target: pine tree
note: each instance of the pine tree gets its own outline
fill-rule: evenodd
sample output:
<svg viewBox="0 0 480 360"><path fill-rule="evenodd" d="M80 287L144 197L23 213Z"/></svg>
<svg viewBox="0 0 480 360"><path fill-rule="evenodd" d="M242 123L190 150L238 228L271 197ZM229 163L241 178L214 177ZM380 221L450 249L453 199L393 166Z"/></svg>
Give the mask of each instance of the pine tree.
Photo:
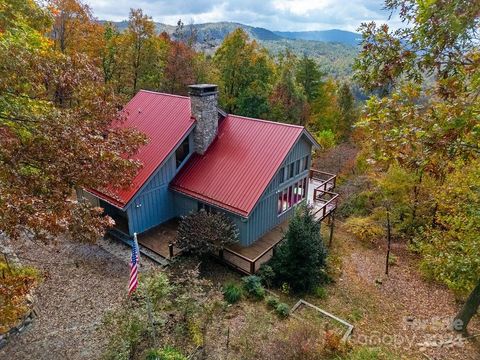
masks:
<svg viewBox="0 0 480 360"><path fill-rule="evenodd" d="M275 281L280 284L285 282L289 284L292 289L297 292L309 291L326 279L325 274L326 260L327 252L320 234L320 223L315 220L311 207L302 204L296 211L289 224L284 240L278 248L272 259L270 264L275 273Z"/></svg>

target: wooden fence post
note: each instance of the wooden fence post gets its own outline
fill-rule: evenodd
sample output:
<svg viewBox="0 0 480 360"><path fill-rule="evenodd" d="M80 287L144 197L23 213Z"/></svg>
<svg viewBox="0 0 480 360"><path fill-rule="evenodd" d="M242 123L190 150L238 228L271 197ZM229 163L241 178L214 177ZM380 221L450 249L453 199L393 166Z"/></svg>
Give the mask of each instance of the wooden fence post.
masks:
<svg viewBox="0 0 480 360"><path fill-rule="evenodd" d="M334 224L334 211L332 211L330 216L331 218L330 230L329 243L329 247L331 247L333 238Z"/></svg>
<svg viewBox="0 0 480 360"><path fill-rule="evenodd" d="M173 248L173 244L171 243L170 242L168 246L169 250L169 255L170 259L172 259L174 255Z"/></svg>

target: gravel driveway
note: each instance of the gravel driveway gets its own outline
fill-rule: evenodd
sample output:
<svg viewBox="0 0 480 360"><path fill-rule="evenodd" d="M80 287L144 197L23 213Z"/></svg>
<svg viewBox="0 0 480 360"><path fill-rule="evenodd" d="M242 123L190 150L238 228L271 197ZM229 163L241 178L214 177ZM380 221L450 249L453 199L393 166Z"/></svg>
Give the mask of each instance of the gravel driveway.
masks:
<svg viewBox="0 0 480 360"><path fill-rule="evenodd" d="M79 244L62 241L55 245L45 246L27 240L17 245L15 250L23 264L34 266L43 272L44 279L35 293L35 308L38 316L26 331L9 339L8 343L0 352L0 359L18 360L31 359L99 359L109 334L103 333L99 325L107 311L115 309L127 295L127 287L129 271L128 265L130 250L127 246L107 240L101 240L100 245L90 244ZM144 268L152 266L144 260Z"/></svg>

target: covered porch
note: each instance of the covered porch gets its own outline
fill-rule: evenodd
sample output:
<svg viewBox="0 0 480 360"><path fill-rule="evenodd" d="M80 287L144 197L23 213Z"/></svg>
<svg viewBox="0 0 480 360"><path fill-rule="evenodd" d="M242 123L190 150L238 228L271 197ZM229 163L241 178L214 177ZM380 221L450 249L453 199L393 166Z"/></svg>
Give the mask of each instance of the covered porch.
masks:
<svg viewBox="0 0 480 360"><path fill-rule="evenodd" d="M169 221L145 232L138 235L137 237L139 245L144 247L166 259L169 259L179 254L181 250L173 245L177 231L179 219L173 219Z"/></svg>

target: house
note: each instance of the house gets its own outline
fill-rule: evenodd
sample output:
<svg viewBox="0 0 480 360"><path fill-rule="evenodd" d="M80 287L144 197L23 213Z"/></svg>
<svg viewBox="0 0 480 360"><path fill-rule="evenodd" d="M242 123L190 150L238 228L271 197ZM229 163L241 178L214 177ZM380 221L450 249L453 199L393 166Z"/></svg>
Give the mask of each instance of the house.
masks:
<svg viewBox="0 0 480 360"><path fill-rule="evenodd" d="M135 127L147 135L149 142L141 148L136 157L144 164L128 189L116 191L83 190L78 193L80 197L87 198L103 208L116 222L116 230L131 238L134 233L141 234L174 218L202 209L224 212L238 227L241 247L248 247L273 228L290 217L295 206L306 199L309 192L312 149L319 145L304 127L227 114L218 107L217 85L201 84L189 86L189 97L140 90L125 107L127 118L122 126ZM323 183L325 192L332 189L331 180Z"/></svg>

